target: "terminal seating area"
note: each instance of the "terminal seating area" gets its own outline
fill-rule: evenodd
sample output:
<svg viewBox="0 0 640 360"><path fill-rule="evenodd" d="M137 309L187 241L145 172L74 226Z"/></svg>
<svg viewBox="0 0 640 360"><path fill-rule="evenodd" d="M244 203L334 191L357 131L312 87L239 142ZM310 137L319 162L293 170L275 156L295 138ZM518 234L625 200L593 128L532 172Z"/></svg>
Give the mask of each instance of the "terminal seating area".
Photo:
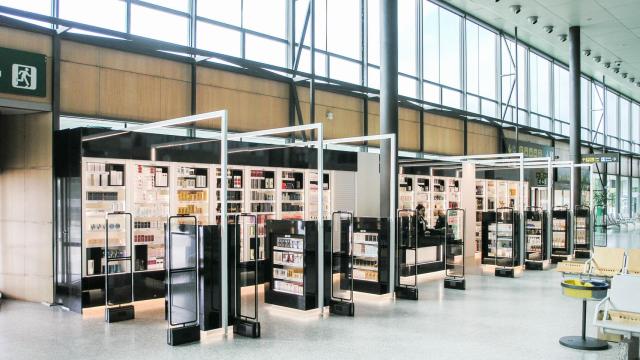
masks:
<svg viewBox="0 0 640 360"><path fill-rule="evenodd" d="M610 226L620 227L622 225L628 226L629 225L635 225L640 222L640 216L633 218L628 218L623 216L619 214L608 214L606 220L607 218L607 225Z"/></svg>
<svg viewBox="0 0 640 360"><path fill-rule="evenodd" d="M593 250L589 259L585 261L568 260L559 263L556 270L566 276L592 277L609 279L617 275L627 273L635 275L640 275L640 249L630 249L626 250L621 248L595 247Z"/></svg>
<svg viewBox="0 0 640 360"><path fill-rule="evenodd" d="M622 342L627 346L625 358L632 359L638 359L639 352L638 345L638 338L640 335L640 301L638 301L638 294L640 294L640 276L636 276L628 274L620 274L615 276L611 280L611 286L606 297L596 305L593 317L593 325L600 329L605 335L609 334L622 336L626 339ZM638 256L637 250L635 255Z"/></svg>

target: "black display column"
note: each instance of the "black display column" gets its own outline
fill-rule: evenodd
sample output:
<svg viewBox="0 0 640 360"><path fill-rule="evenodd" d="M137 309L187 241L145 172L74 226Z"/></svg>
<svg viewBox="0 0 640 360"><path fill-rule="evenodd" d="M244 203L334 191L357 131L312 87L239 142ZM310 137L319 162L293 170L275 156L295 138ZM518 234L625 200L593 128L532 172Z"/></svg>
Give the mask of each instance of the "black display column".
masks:
<svg viewBox="0 0 640 360"><path fill-rule="evenodd" d="M574 26L569 28L569 48L570 52L569 63L569 95L570 127L570 160L577 164L581 163L581 94L580 90L581 80L580 74L581 70L580 55L580 26ZM574 181L572 191L572 202L573 206L581 205L581 172L579 167L575 167L571 170Z"/></svg>

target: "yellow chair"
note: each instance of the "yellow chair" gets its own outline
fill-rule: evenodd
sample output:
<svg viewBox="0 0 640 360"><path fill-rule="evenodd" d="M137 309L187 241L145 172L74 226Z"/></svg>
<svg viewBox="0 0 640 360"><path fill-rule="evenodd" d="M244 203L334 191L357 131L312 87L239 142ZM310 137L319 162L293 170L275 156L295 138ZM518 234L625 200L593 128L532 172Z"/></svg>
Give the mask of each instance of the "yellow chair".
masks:
<svg viewBox="0 0 640 360"><path fill-rule="evenodd" d="M629 249L627 252L627 273L633 275L640 275L640 249Z"/></svg>
<svg viewBox="0 0 640 360"><path fill-rule="evenodd" d="M625 262L625 249L620 248L595 247L591 259L586 262L589 264L589 270L588 275L599 277L605 277L609 278L622 273Z"/></svg>

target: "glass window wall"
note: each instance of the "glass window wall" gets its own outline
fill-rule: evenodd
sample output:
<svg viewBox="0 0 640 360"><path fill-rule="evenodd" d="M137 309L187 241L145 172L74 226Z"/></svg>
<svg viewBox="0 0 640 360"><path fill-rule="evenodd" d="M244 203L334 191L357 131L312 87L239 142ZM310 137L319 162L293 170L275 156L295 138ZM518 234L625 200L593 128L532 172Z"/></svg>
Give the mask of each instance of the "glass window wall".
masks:
<svg viewBox="0 0 640 360"><path fill-rule="evenodd" d="M568 72L565 67L521 42L516 49L513 39L502 36L479 20L465 19L464 15L431 0L399 0L398 5L399 91L401 95L479 114L565 135L569 129ZM146 0L132 1L130 23L127 25L126 0L83 1L77 0L58 0L60 18L126 33L128 28L135 35L251 60L267 65L293 68L292 47L298 48L310 0L211 0L194 2L189 0ZM380 43L380 0L316 0L316 76L379 88ZM608 147L640 153L640 106L637 101L604 86L600 82L582 77L581 98L582 135L584 140ZM53 0L0 0L0 5L51 16ZM310 31L306 31L298 69L310 74ZM520 112L515 115L516 93L510 89L517 72L518 77L517 102ZM295 27L291 29L289 15L295 16ZM195 21L195 35L189 28ZM516 54L518 59L517 70L514 65Z"/></svg>

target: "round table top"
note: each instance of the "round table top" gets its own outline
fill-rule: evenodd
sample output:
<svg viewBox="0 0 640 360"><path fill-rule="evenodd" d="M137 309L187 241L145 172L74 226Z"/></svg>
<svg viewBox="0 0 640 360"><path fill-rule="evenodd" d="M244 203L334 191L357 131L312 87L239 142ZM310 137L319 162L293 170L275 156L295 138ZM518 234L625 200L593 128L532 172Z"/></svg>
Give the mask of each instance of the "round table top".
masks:
<svg viewBox="0 0 640 360"><path fill-rule="evenodd" d="M562 280L561 285L563 289L563 295L571 297L586 300L599 300L604 298L610 286L606 281L596 280L566 279L568 280Z"/></svg>

